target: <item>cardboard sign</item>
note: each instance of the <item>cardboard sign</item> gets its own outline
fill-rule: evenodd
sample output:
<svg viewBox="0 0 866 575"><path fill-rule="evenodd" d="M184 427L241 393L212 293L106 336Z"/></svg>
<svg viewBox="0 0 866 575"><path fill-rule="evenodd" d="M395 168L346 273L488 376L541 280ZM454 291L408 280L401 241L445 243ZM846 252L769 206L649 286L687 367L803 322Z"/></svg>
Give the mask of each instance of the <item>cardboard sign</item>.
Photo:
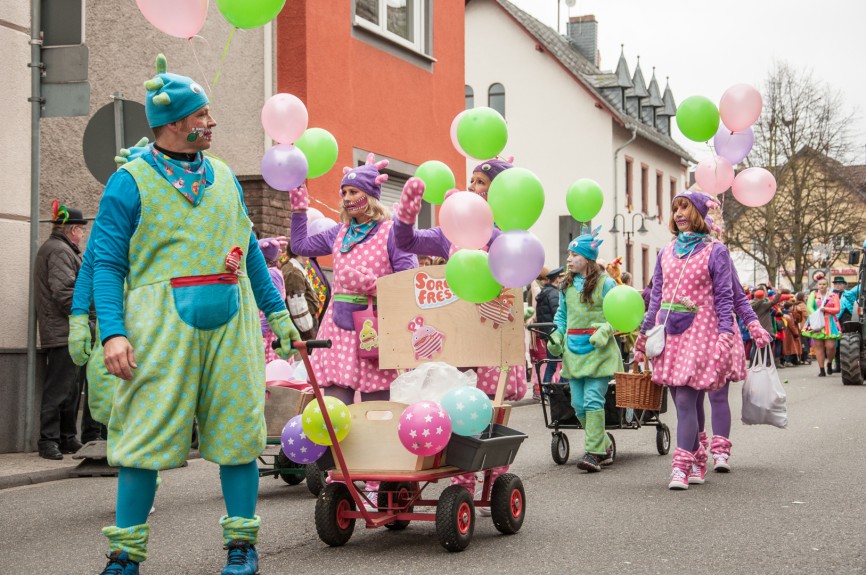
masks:
<svg viewBox="0 0 866 575"><path fill-rule="evenodd" d="M522 365L524 357L523 303L519 289L509 289L490 302L478 305L460 299L450 290L445 279L445 266L428 266L382 277L377 280L379 331L379 367L388 369L395 368L410 369L428 361L441 361L457 367Z"/></svg>

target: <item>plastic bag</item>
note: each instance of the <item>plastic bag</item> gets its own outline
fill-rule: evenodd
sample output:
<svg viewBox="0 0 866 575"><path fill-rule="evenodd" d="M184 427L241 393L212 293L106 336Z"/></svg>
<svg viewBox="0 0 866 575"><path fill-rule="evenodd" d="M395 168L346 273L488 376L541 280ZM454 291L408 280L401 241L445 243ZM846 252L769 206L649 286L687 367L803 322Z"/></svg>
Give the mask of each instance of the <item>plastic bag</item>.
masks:
<svg viewBox="0 0 866 575"><path fill-rule="evenodd" d="M477 382L477 375L473 369L463 373L455 367L443 362L427 362L414 369L402 374L392 382L390 390L390 401L411 404L420 401L432 401L439 402L444 394L454 388L464 386L475 387Z"/></svg>
<svg viewBox="0 0 866 575"><path fill-rule="evenodd" d="M646 356L651 359L658 357L663 352L665 345L665 324L658 324L652 328L646 333L647 337L645 346L646 352Z"/></svg>
<svg viewBox="0 0 866 575"><path fill-rule="evenodd" d="M808 319L809 327L811 332L819 332L823 330L825 326L824 314L821 310L816 310L809 315Z"/></svg>
<svg viewBox="0 0 866 575"><path fill-rule="evenodd" d="M741 419L744 424L749 425L767 424L782 428L786 428L788 424L786 401L786 393L779 378L776 368L772 350L768 347L758 349L748 371L742 393L742 412Z"/></svg>

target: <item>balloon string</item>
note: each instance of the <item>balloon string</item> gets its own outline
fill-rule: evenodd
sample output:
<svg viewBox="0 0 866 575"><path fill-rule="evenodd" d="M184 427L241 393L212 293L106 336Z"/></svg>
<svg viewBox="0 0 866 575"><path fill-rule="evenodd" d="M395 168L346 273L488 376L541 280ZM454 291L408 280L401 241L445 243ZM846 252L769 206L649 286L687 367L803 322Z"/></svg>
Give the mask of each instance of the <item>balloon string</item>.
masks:
<svg viewBox="0 0 866 575"><path fill-rule="evenodd" d="M224 47L222 53L219 66L213 83L214 87L216 86L221 74L222 68L226 59L227 53L235 31L237 27L232 27L229 34L228 38Z"/></svg>
<svg viewBox="0 0 866 575"><path fill-rule="evenodd" d="M198 35L196 35L189 38L188 42L190 46L200 73L202 78L205 82L208 89L208 93L212 92L210 84L208 84L207 80L207 76L199 59L193 42L193 38L198 38L204 40L207 44L207 40L203 37Z"/></svg>
<svg viewBox="0 0 866 575"><path fill-rule="evenodd" d="M327 204L321 201L316 198L311 198L313 201L327 209L329 211L335 214L340 215L340 211L335 209Z"/></svg>

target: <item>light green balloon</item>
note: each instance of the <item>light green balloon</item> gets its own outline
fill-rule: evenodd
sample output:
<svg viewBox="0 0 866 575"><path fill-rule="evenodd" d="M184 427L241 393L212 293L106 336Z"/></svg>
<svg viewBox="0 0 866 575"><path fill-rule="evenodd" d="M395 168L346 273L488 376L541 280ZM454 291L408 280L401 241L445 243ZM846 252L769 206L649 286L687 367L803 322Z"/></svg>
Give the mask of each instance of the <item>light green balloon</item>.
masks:
<svg viewBox="0 0 866 575"><path fill-rule="evenodd" d="M697 142L705 142L714 137L719 128L720 120L719 110L714 103L704 96L691 96L680 103L676 113L677 125L685 137Z"/></svg>
<svg viewBox="0 0 866 575"><path fill-rule="evenodd" d="M320 408L317 401L313 400L304 409L302 415L302 427L304 432L311 441L319 445L333 445ZM326 408L338 441L341 442L349 433L351 426L351 415L345 403L334 397L324 397Z"/></svg>
<svg viewBox="0 0 866 575"><path fill-rule="evenodd" d="M335 165L338 155L338 145L336 140L330 132L321 128L310 128L293 144L303 152L307 159L309 167L308 178L317 178L328 172Z"/></svg>
<svg viewBox="0 0 866 575"><path fill-rule="evenodd" d="M508 132L506 122L500 113L490 107L478 107L466 111L458 123L456 131L458 143L465 153L474 158L485 159L494 158L504 149L508 139Z"/></svg>
<svg viewBox="0 0 866 575"><path fill-rule="evenodd" d="M501 230L506 231L518 229L527 230L535 223L541 214L544 206L544 191L543 186L537 176L532 172L524 168L515 167L503 171L494 179L489 188L488 195L488 201L494 216L494 221Z"/></svg>
<svg viewBox="0 0 866 575"><path fill-rule="evenodd" d="M456 184L455 176L450 168L445 163L436 160L433 160L422 163L415 172L415 177L420 178L425 184L425 188L423 199L432 204L441 205L444 201L445 195L448 190L455 188Z"/></svg>
<svg viewBox="0 0 866 575"><path fill-rule="evenodd" d="M256 28L269 22L277 16L285 4L286 0L216 0L218 9L229 23L238 28L247 29Z"/></svg>
<svg viewBox="0 0 866 575"><path fill-rule="evenodd" d="M603 298L603 313L606 319L617 331L629 333L637 329L643 320L645 312L645 304L640 292L628 285L619 285L612 289Z"/></svg>
<svg viewBox="0 0 866 575"><path fill-rule="evenodd" d="M477 304L490 301L498 296L503 288L494 278L488 264L488 254L481 250L475 250L461 249L452 255L446 265L446 280L451 291L461 299Z"/></svg>
<svg viewBox="0 0 866 575"><path fill-rule="evenodd" d="M576 181L568 188L566 195L566 202L568 210L574 219L580 222L589 222L600 212L604 199L602 190L598 183L593 180L584 178Z"/></svg>

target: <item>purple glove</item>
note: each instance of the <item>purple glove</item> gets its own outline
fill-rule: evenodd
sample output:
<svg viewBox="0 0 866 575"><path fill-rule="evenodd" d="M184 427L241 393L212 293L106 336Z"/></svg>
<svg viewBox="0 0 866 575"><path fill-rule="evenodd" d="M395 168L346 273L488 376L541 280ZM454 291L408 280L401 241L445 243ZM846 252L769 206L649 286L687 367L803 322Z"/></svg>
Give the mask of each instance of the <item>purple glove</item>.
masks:
<svg viewBox="0 0 866 575"><path fill-rule="evenodd" d="M414 224L421 209L422 200L425 188L425 184L421 179L413 177L408 180L404 186L400 199L400 201L395 210L397 218L402 222L410 225Z"/></svg>
<svg viewBox="0 0 866 575"><path fill-rule="evenodd" d="M309 207L309 197L306 185L302 184L300 186L290 191L290 208L292 212L306 211Z"/></svg>
<svg viewBox="0 0 866 575"><path fill-rule="evenodd" d="M759 321L754 321L746 325L751 338L755 343L755 344L759 349L765 347L771 343L772 338L768 332L761 326Z"/></svg>
<svg viewBox="0 0 866 575"><path fill-rule="evenodd" d="M335 272L335 277L341 285L351 293L367 295L374 295L376 292L376 276L371 273L366 267L357 268L346 266Z"/></svg>

